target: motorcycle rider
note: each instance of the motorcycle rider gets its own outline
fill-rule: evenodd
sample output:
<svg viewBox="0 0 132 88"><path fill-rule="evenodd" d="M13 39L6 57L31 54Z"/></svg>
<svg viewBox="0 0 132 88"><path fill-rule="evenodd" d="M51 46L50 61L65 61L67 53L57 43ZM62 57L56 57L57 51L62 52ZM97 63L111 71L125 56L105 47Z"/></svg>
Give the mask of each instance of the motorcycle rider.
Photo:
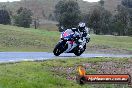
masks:
<svg viewBox="0 0 132 88"><path fill-rule="evenodd" d="M90 40L89 29L87 28L85 23L81 22L80 22L78 26L78 28L75 32L75 36L76 35L80 34L80 37L82 38L78 39L79 48L82 50L83 50L83 46L84 46L86 42L87 44Z"/></svg>

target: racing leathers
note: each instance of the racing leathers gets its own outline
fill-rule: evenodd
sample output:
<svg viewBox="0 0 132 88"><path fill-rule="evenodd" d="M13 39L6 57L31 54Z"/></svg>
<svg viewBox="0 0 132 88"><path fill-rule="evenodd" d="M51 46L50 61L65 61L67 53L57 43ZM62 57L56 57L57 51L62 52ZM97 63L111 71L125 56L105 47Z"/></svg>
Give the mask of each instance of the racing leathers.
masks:
<svg viewBox="0 0 132 88"><path fill-rule="evenodd" d="M79 30L78 28L75 32L75 35L80 35L80 37L77 42L79 44L79 48L83 50L83 46L90 41L90 39L89 30L86 26L83 31L79 31Z"/></svg>

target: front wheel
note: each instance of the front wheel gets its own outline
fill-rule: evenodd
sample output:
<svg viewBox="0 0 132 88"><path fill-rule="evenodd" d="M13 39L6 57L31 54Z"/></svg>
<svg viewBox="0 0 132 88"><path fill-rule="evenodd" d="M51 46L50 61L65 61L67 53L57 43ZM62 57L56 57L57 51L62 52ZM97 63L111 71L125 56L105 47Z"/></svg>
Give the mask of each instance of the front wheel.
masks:
<svg viewBox="0 0 132 88"><path fill-rule="evenodd" d="M59 42L55 47L53 51L54 55L57 56L58 56L65 51L63 46L63 42Z"/></svg>

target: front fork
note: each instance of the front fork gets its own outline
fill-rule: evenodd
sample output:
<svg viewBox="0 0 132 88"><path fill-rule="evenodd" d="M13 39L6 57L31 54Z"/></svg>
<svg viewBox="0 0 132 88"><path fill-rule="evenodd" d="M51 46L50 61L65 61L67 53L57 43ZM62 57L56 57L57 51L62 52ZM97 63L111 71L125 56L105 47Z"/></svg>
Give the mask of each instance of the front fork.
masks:
<svg viewBox="0 0 132 88"><path fill-rule="evenodd" d="M60 40L59 43L61 43L61 48L64 52L66 49L66 41L62 40Z"/></svg>

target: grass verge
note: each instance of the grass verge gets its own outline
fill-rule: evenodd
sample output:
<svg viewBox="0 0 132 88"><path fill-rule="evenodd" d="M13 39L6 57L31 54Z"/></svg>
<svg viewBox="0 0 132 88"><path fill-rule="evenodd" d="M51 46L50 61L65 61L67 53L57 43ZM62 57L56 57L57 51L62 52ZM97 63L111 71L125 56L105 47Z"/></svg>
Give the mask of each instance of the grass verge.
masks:
<svg viewBox="0 0 132 88"><path fill-rule="evenodd" d="M74 58L72 59L58 59L46 61L27 62L14 63L0 64L0 87L3 88L130 88L126 85L112 84L92 84L81 86L78 84L76 84L75 78L76 70L76 66L79 65L88 65L88 69L87 72L90 73L97 73L100 71L101 71L100 73L104 71L107 72L111 72L113 67L113 69L117 68L116 69L117 73L124 72L126 71L124 70L129 70L131 74L132 64L131 66L132 60L129 58L90 58L86 59L80 58L76 59ZM103 70L101 66L105 66L103 68L107 69L105 70ZM121 68L123 69L121 71L117 70L117 69L121 69ZM125 69L122 68L127 68Z"/></svg>

